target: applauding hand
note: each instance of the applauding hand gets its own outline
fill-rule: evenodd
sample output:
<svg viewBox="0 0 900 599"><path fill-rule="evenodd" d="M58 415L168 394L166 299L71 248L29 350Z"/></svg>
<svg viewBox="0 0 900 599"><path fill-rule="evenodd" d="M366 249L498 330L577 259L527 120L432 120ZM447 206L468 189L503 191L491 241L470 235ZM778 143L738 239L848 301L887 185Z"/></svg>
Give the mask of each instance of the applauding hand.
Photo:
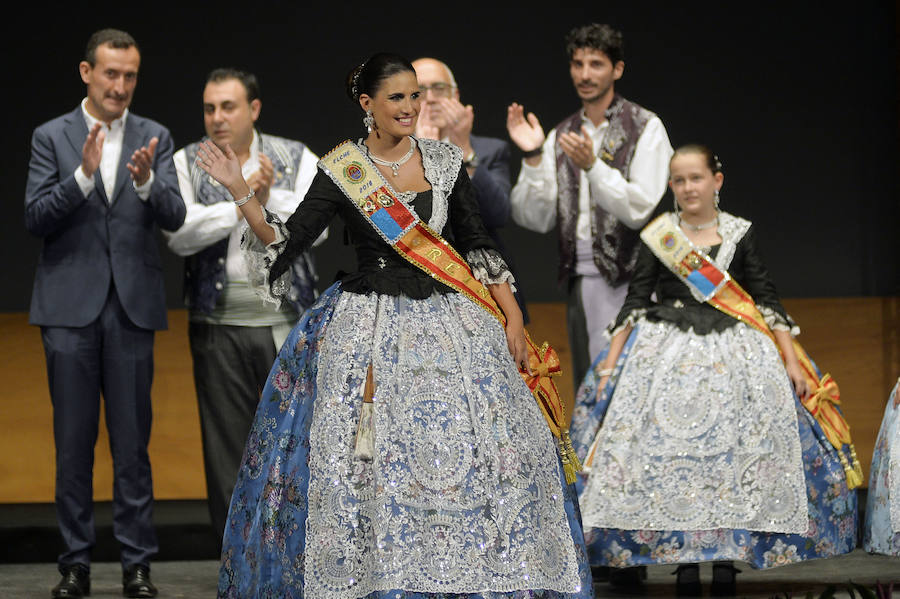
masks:
<svg viewBox="0 0 900 599"><path fill-rule="evenodd" d="M596 160L594 152L592 139L584 127L581 128L582 135L569 131L559 134L559 144L565 154L580 168L586 170L590 169Z"/></svg>
<svg viewBox="0 0 900 599"><path fill-rule="evenodd" d="M274 167L270 159L265 154L259 153L260 168L248 177L247 182L255 192L255 196L260 203L265 206L269 198L271 185L274 179Z"/></svg>
<svg viewBox="0 0 900 599"><path fill-rule="evenodd" d="M225 151L220 150L215 144L208 140L201 142L196 161L198 165L214 179L227 188L234 198L239 198L245 196L251 191L251 187L243 178L240 162L230 146L226 144Z"/></svg>
<svg viewBox="0 0 900 599"><path fill-rule="evenodd" d="M150 141L148 146L141 147L132 154L130 162L126 165L136 185L140 186L147 182L150 176L156 149L159 141L157 137L153 137Z"/></svg>
<svg viewBox="0 0 900 599"><path fill-rule="evenodd" d="M420 111L416 125L416 137L423 139L439 139L440 133L439 127L434 123L432 111L427 102L422 102Z"/></svg>
<svg viewBox="0 0 900 599"><path fill-rule="evenodd" d="M105 136L100 123L96 123L91 129L88 134L82 149L82 172L89 178L93 177L94 173L99 166L102 156L102 148Z"/></svg>
<svg viewBox="0 0 900 599"><path fill-rule="evenodd" d="M474 108L470 105L464 105L455 98L441 98L439 102L447 122L447 134L451 142L464 149L470 145L470 137L473 126L474 118Z"/></svg>
<svg viewBox="0 0 900 599"><path fill-rule="evenodd" d="M507 127L510 138L522 151L526 152L534 150L541 147L545 140L545 134L536 116L532 113L528 113L526 120L523 107L517 103L513 103L508 108L507 123Z"/></svg>

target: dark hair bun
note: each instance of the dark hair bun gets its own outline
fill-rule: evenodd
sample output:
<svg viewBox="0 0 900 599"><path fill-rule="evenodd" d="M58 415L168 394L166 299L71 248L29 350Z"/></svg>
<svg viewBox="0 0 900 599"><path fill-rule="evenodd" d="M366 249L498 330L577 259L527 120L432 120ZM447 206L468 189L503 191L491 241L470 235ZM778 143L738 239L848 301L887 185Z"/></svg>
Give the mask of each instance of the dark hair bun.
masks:
<svg viewBox="0 0 900 599"><path fill-rule="evenodd" d="M358 102L360 96L364 94L374 97L384 80L400 72L416 72L409 61L400 55L389 53L377 53L350 71L346 80L346 91L351 100Z"/></svg>

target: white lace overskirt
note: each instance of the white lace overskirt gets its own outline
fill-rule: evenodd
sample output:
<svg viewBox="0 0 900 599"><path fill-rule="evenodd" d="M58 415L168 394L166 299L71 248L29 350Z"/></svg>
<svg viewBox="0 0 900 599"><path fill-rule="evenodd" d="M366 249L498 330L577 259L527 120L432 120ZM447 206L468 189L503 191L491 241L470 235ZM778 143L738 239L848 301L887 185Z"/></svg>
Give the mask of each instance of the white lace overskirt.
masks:
<svg viewBox="0 0 900 599"><path fill-rule="evenodd" d="M572 592L581 588L575 550L566 516L554 440L534 400L512 364L502 326L485 311L459 295L435 295L425 300L347 293L341 295L320 348L316 401L310 435L309 511L306 524L305 585L307 598L356 598L375 591L396 588L425 592L504 591L535 588ZM353 457L363 384L370 360L375 378L374 416L375 450L372 462Z"/></svg>
<svg viewBox="0 0 900 599"><path fill-rule="evenodd" d="M664 322L651 323L643 318L597 437L595 458L580 500L585 527L637 530L683 531L727 528L788 533L806 533L808 526L807 496L793 392L776 347L769 338L741 323L722 332L699 335Z"/></svg>

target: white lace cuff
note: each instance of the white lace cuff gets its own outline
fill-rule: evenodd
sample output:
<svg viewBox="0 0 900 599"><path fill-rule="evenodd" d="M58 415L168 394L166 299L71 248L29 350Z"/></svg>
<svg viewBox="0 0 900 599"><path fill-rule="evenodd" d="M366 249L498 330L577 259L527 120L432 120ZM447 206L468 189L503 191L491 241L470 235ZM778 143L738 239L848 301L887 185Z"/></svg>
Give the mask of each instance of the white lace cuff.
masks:
<svg viewBox="0 0 900 599"><path fill-rule="evenodd" d="M789 314L784 316L770 307L761 305L755 305L769 328L773 330L777 330L788 331L792 337L797 337L801 332L798 326Z"/></svg>
<svg viewBox="0 0 900 599"><path fill-rule="evenodd" d="M474 275L481 283L486 285L508 283L512 291L516 292L515 279L501 255L493 249L479 248L469 252L466 256L466 260L470 266Z"/></svg>
<svg viewBox="0 0 900 599"><path fill-rule="evenodd" d="M647 308L642 308L638 309L633 309L620 323L618 318L611 323L603 332L604 336L609 340L612 340L616 335L627 327L634 327L639 319L645 316L647 312Z"/></svg>
<svg viewBox="0 0 900 599"><path fill-rule="evenodd" d="M272 266L277 258L285 249L290 234L277 215L262 208L266 222L273 227L275 239L267 245L263 243L249 226L245 225L241 236L241 249L247 266L249 287L265 302L273 304L276 308L280 308L282 301L287 300L291 287L291 273L290 268L277 279L269 284L269 274Z"/></svg>

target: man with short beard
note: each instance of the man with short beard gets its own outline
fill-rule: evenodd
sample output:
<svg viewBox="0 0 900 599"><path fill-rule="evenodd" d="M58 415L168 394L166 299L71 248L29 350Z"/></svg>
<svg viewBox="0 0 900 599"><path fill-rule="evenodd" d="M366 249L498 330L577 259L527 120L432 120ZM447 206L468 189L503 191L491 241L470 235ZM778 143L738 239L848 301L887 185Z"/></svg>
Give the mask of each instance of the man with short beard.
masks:
<svg viewBox="0 0 900 599"><path fill-rule="evenodd" d="M615 93L615 83L624 72L623 37L608 25L590 24L572 29L565 39L571 76L582 107L546 135L533 112L525 116L523 107L515 102L508 107L507 127L510 137L524 155L519 177L511 193L512 219L525 228L546 233L558 224L560 258L558 280L568 286L567 326L572 354L574 384L577 389L595 356L609 344L603 333L622 307L636 259L639 242L638 232L648 220L666 190L669 160L673 152L664 126L655 114Z"/></svg>

